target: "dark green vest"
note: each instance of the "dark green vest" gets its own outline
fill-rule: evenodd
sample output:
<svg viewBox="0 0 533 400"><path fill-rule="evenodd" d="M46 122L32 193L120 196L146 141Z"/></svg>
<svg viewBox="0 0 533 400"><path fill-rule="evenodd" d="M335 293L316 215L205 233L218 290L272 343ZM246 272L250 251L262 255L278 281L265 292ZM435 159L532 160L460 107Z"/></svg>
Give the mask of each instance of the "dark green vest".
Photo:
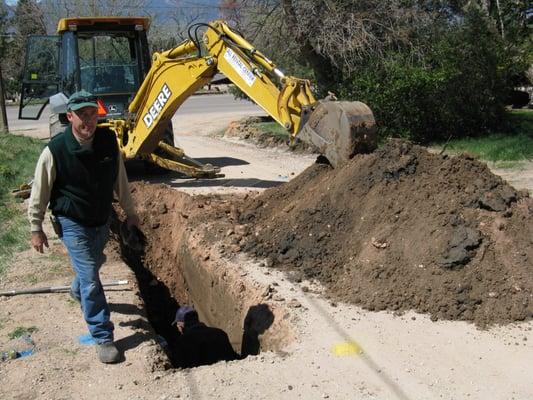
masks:
<svg viewBox="0 0 533 400"><path fill-rule="evenodd" d="M65 216L83 225L93 227L105 224L110 216L113 198L113 189L118 173L117 158L119 154L115 134L107 128L97 128L94 137L92 149L88 150L83 150L72 133L70 125L63 133L56 136L49 142L48 146L53 156L56 173L56 178L52 188L49 207L54 215Z"/></svg>

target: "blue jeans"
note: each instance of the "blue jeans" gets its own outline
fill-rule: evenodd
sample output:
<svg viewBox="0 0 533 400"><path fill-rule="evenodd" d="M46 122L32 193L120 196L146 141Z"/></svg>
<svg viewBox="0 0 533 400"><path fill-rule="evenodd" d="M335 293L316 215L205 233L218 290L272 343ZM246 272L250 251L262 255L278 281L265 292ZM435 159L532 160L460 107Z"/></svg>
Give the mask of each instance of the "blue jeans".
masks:
<svg viewBox="0 0 533 400"><path fill-rule="evenodd" d="M99 227L86 227L66 217L58 216L58 220L61 225L63 233L62 241L68 251L75 274L71 287L72 294L80 300L82 312L90 333L96 343L102 343L113 341L113 333L114 327L110 319L110 312L99 276L99 270L105 259L103 251L109 235L109 222Z"/></svg>

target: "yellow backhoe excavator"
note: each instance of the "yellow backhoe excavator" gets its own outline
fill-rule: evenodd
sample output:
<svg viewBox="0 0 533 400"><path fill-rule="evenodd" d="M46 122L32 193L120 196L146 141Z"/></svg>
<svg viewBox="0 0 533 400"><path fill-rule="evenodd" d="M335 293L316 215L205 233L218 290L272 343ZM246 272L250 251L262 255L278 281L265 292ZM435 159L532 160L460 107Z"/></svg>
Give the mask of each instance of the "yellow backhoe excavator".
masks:
<svg viewBox="0 0 533 400"><path fill-rule="evenodd" d="M169 50L154 53L150 60L146 35L150 24L148 18L134 17L63 18L58 25L58 37L35 37L29 42L19 118L38 118L49 96L51 107L51 134L58 132L65 123L66 96L79 89L84 89L98 95L101 111L99 123L112 129L116 134L119 147L125 159L142 158L165 168L179 171L193 177L216 177L220 171L219 167L201 164L185 155L183 150L174 146L171 119L182 103L199 89L209 83L217 73L222 73L287 130L293 140L297 137L313 145L336 167L344 163L357 153L372 151L376 146L376 132L374 118L370 108L361 102L315 100L309 81L286 75L271 61L222 20L192 25L189 29L189 39Z"/></svg>

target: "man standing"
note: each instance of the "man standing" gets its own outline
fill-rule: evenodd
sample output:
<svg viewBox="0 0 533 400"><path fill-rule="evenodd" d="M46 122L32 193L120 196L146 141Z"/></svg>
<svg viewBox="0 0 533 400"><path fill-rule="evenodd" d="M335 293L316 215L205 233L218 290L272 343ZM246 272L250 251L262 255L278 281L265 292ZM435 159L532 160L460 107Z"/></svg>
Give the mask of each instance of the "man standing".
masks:
<svg viewBox="0 0 533 400"><path fill-rule="evenodd" d="M75 274L71 287L71 296L80 302L82 311L90 333L96 343L99 360L104 363L114 363L121 359L113 340L114 327L110 319L110 312L99 276L99 270L105 259L103 252L109 233L109 223L114 192L117 196L120 204L126 213L128 227L138 226L139 222L131 197L124 164L119 153L115 135L109 129L97 128L97 108L96 97L84 90L71 95L67 104L67 115L70 125L65 131L52 139L42 152L37 163L28 212L31 228L31 244L39 252L43 253L43 246L48 247L47 237L41 227L48 204L55 230L68 251Z"/></svg>
<svg viewBox="0 0 533 400"><path fill-rule="evenodd" d="M179 341L179 345L177 352L174 356L174 364L186 368L196 367L202 365L209 365L223 360L228 361L239 359L241 358L233 349L227 335L223 330L213 327L209 327L199 321L198 314L191 305L184 305L177 310L175 319L172 324L176 324L176 326L181 335Z"/></svg>

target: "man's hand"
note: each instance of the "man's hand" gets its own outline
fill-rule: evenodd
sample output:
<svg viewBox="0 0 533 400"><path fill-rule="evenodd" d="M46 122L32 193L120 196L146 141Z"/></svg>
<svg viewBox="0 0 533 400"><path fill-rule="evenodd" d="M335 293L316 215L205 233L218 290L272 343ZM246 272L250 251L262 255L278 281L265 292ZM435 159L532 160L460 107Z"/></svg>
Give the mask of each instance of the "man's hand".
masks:
<svg viewBox="0 0 533 400"><path fill-rule="evenodd" d="M129 216L127 217L126 222L128 229L131 229L134 225L136 228L140 228L140 222L139 217L135 214L136 215Z"/></svg>
<svg viewBox="0 0 533 400"><path fill-rule="evenodd" d="M43 253L43 245L47 247L48 248L49 247L47 237L45 233L41 231L37 232L32 232L31 239L31 244L34 249L41 253Z"/></svg>

